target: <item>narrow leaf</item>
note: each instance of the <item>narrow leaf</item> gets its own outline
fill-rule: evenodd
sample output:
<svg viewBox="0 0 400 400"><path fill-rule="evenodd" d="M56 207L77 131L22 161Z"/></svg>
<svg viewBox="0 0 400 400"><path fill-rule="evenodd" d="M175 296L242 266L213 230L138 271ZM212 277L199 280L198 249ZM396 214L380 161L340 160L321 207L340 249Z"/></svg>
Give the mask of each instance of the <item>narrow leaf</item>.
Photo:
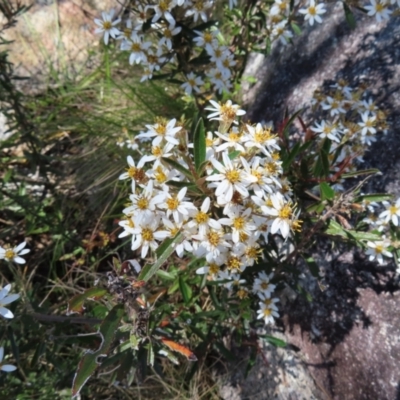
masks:
<svg viewBox="0 0 400 400"><path fill-rule="evenodd" d="M161 161L165 162L177 170L182 173L191 181L193 181L193 177L191 172L179 163L172 159L163 157Z"/></svg>
<svg viewBox="0 0 400 400"><path fill-rule="evenodd" d="M345 17L347 22L351 29L354 29L356 26L356 21L353 13L345 1L343 1L343 5L345 13Z"/></svg>
<svg viewBox="0 0 400 400"><path fill-rule="evenodd" d="M305 259L306 262L312 275L317 278L319 277L319 267L318 265L312 257L308 257L310 258Z"/></svg>
<svg viewBox="0 0 400 400"><path fill-rule="evenodd" d="M183 297L185 304L188 304L190 301L192 297L192 291L190 287L183 278L181 275L179 278L179 287Z"/></svg>
<svg viewBox="0 0 400 400"><path fill-rule="evenodd" d="M92 300L96 300L104 296L107 292L106 288L95 287L88 289L82 294L76 295L68 302L67 315L70 315L76 313L83 313L84 307L83 305L85 301L89 299Z"/></svg>
<svg viewBox="0 0 400 400"><path fill-rule="evenodd" d="M363 170L346 173L341 175L342 178L352 178L364 175L371 175L380 174L380 171L377 169L369 169L367 170Z"/></svg>
<svg viewBox="0 0 400 400"><path fill-rule="evenodd" d="M206 160L206 137L205 132L204 123L202 118L200 118L196 126L194 133L194 137L193 141L194 147L194 157L195 167L198 174L201 168L202 163Z"/></svg>
<svg viewBox="0 0 400 400"><path fill-rule="evenodd" d="M174 238L169 238L164 241L159 247L156 251L157 261L153 264L146 264L143 268L138 278L139 280L148 281L167 260L175 250L174 246L182 240L183 236L180 231Z"/></svg>
<svg viewBox="0 0 400 400"><path fill-rule="evenodd" d="M73 380L72 393L73 398L77 396L82 388L95 371L99 364L99 357L107 355L115 333L119 325L121 319L124 313L124 305L119 304L112 309L104 320L99 329L98 333L101 338L101 344L97 351L94 352L90 350L87 351L79 363L78 368Z"/></svg>
<svg viewBox="0 0 400 400"><path fill-rule="evenodd" d="M266 340L267 341L271 344L277 347L286 347L287 345L287 343L283 340L280 339L273 336L268 335L264 335L266 336L263 336Z"/></svg>

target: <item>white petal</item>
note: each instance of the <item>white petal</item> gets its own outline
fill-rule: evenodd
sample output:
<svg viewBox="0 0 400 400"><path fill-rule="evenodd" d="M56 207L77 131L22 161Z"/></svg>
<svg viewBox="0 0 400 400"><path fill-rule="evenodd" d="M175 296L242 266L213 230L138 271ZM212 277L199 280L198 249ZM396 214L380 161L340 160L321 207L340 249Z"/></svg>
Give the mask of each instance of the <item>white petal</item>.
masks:
<svg viewBox="0 0 400 400"><path fill-rule="evenodd" d="M2 371L7 372L12 372L16 370L18 368L16 367L15 366L6 364L7 365L2 365L0 368Z"/></svg>
<svg viewBox="0 0 400 400"><path fill-rule="evenodd" d="M0 307L0 316L1 314L4 318L11 319L14 317L14 314L9 310L1 306Z"/></svg>

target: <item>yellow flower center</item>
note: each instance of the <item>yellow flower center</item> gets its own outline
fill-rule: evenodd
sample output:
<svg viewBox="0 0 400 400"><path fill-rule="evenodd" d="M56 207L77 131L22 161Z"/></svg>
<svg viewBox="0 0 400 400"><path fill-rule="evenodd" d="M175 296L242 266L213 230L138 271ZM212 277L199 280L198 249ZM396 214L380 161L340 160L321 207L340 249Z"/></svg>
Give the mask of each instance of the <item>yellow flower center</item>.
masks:
<svg viewBox="0 0 400 400"><path fill-rule="evenodd" d="M220 111L222 118L227 121L232 121L235 119L236 115L237 107L233 107L232 105L225 104L221 106Z"/></svg>
<svg viewBox="0 0 400 400"><path fill-rule="evenodd" d="M162 155L162 150L159 146L156 146L152 147L152 154L157 157L163 156Z"/></svg>
<svg viewBox="0 0 400 400"><path fill-rule="evenodd" d="M285 204L278 213L278 216L283 219L290 219L292 215L292 210L289 204Z"/></svg>
<svg viewBox="0 0 400 400"><path fill-rule="evenodd" d="M273 161L266 163L265 168L266 172L272 175L276 173L278 168L275 162Z"/></svg>
<svg viewBox="0 0 400 400"><path fill-rule="evenodd" d="M316 14L316 7L314 6L310 6L308 9L309 14L313 16L317 15Z"/></svg>
<svg viewBox="0 0 400 400"><path fill-rule="evenodd" d="M226 266L228 270L240 270L241 262L239 258L235 256L230 256L226 262Z"/></svg>
<svg viewBox="0 0 400 400"><path fill-rule="evenodd" d="M391 205L393 206L390 206L389 211L391 215L393 215L397 213L398 209L395 205Z"/></svg>
<svg viewBox="0 0 400 400"><path fill-rule="evenodd" d="M376 245L375 250L376 253L378 254L382 253L384 249L383 245Z"/></svg>
<svg viewBox="0 0 400 400"><path fill-rule="evenodd" d="M170 0L163 0L162 1L161 0L159 4L159 8L164 14L164 12L169 10L170 2Z"/></svg>
<svg viewBox="0 0 400 400"><path fill-rule="evenodd" d="M166 200L166 202L167 206L169 210L175 210L177 209L179 205L179 200L175 197L173 197Z"/></svg>
<svg viewBox="0 0 400 400"><path fill-rule="evenodd" d="M166 182L167 178L167 175L163 172L161 168L159 170L157 167L157 172L155 174L155 178L157 181L158 182L162 184L162 183Z"/></svg>
<svg viewBox="0 0 400 400"><path fill-rule="evenodd" d="M157 124L155 128L156 133L161 136L164 136L166 132L166 126L163 124Z"/></svg>
<svg viewBox="0 0 400 400"><path fill-rule="evenodd" d="M220 242L220 237L219 233L214 231L211 231L207 233L207 238L209 243L213 246L218 246L218 245Z"/></svg>
<svg viewBox="0 0 400 400"><path fill-rule="evenodd" d="M209 219L209 215L206 213L200 211L196 214L195 219L198 225L199 224L207 223Z"/></svg>
<svg viewBox="0 0 400 400"><path fill-rule="evenodd" d="M203 35L204 42L207 43L211 44L213 40L213 35L210 33L208 32Z"/></svg>
<svg viewBox="0 0 400 400"><path fill-rule="evenodd" d="M198 11L202 11L204 8L204 1L202 0L197 1L194 5L194 6Z"/></svg>
<svg viewBox="0 0 400 400"><path fill-rule="evenodd" d="M260 285L263 290L265 290L269 287L269 283L267 282L262 282L261 285Z"/></svg>
<svg viewBox="0 0 400 400"><path fill-rule="evenodd" d="M237 230L242 230L244 228L245 224L245 219L242 217L235 217L233 220L233 227Z"/></svg>
<svg viewBox="0 0 400 400"><path fill-rule="evenodd" d="M262 252L262 250L257 248L258 247L251 246L253 247L248 247L245 251L246 256L250 259L257 260Z"/></svg>
<svg viewBox="0 0 400 400"><path fill-rule="evenodd" d="M209 273L212 274L217 274L220 270L219 266L215 263L211 263L210 265L209 263Z"/></svg>
<svg viewBox="0 0 400 400"><path fill-rule="evenodd" d="M6 249L5 254L5 258L9 260L12 260L16 255L16 253L11 249Z"/></svg>
<svg viewBox="0 0 400 400"><path fill-rule="evenodd" d="M132 43L131 46L131 51L134 52L140 52L142 51L141 44L139 43Z"/></svg>
<svg viewBox="0 0 400 400"><path fill-rule="evenodd" d="M110 30L112 27L112 23L109 21L105 21L104 20L103 25L104 30Z"/></svg>
<svg viewBox="0 0 400 400"><path fill-rule="evenodd" d="M271 316L272 312L272 309L268 308L265 308L263 311L264 316L266 317Z"/></svg>
<svg viewBox="0 0 400 400"><path fill-rule="evenodd" d="M139 200L138 198L137 204L138 208L142 210L147 210L149 205L148 199L146 198L140 198Z"/></svg>
<svg viewBox="0 0 400 400"><path fill-rule="evenodd" d="M236 170L230 170L232 171L227 171L225 177L226 175L226 179L231 183L235 183L239 181L240 176L240 172Z"/></svg>
<svg viewBox="0 0 400 400"><path fill-rule="evenodd" d="M132 29L129 28L125 28L123 31L124 36L127 38L129 38L130 37L132 33Z"/></svg>
<svg viewBox="0 0 400 400"><path fill-rule="evenodd" d="M240 140L241 135L239 133L231 132L228 136L230 141L237 142Z"/></svg>
<svg viewBox="0 0 400 400"><path fill-rule="evenodd" d="M154 237L153 235L153 231L152 230L148 228L144 228L143 230L142 228L142 235L143 241L153 241Z"/></svg>

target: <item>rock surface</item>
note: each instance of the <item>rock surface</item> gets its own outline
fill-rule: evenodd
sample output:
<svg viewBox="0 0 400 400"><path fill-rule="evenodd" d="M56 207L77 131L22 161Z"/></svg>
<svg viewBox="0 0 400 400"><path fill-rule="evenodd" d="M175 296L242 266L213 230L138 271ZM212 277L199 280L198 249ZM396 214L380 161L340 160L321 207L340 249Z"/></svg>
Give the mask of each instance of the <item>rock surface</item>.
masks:
<svg viewBox="0 0 400 400"><path fill-rule="evenodd" d="M400 399L400 302L399 281L393 266L381 267L368 263L362 255L342 249L335 253L323 248L319 252L318 263L325 269L324 290L311 278L305 280L304 285L314 298L312 304L300 297L286 301L283 308L285 335L288 342L296 346L318 388L322 389L318 399L357 400L379 399L384 400ZM353 87L362 82L368 82L368 90L379 106L389 111L391 128L388 134L375 143L365 158L365 167L379 168L384 174L370 181L364 191L377 192L388 192L400 196L400 113L400 25L398 17L378 24L374 19L359 16L356 29L352 30L345 23L342 7L339 3L332 7L331 12L321 25L305 31L288 50L281 47L274 49L271 57L266 60L261 56L254 56L247 73L258 78L257 84L250 88L246 96L251 121L281 121L285 107L292 113L308 104L315 89L344 77ZM295 380L293 385L300 398L308 396ZM270 366L279 370L283 367L278 364ZM253 398L242 393L243 398ZM275 398L266 396L262 399Z"/></svg>

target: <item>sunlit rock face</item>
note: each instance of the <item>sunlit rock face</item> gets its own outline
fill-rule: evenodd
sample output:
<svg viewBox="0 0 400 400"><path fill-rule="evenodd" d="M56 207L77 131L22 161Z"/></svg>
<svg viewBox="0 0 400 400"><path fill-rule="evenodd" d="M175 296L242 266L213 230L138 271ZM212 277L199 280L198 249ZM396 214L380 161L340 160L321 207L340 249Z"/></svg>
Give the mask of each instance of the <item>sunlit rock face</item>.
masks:
<svg viewBox="0 0 400 400"><path fill-rule="evenodd" d="M400 302L399 279L396 275L394 265L381 266L369 263L363 254L342 248L333 251L322 239L315 249L315 257L323 270L321 280L306 278L303 284L314 299L311 303L291 292L284 301L284 328L287 341L301 350L297 353L304 362L321 392L320 398L343 400L392 399L400 398ZM306 29L302 36L295 38L293 46L283 47L279 45L273 49L272 54L268 60L255 55L248 66L247 73L257 78L258 82L247 90L246 99L249 109L248 118L253 122L272 120L276 126L282 119L286 107L292 113L308 105L315 89L332 84L340 78L345 79L354 87L364 82L369 93L381 108L388 110L391 127L387 135L382 135L365 156L362 168L378 168L384 174L368 181L363 192L389 192L398 197L400 192L400 70L400 25L397 17L378 24L375 19L358 15L357 26L353 31L346 24L342 7L338 2L327 14L323 24ZM303 398L300 391L298 398Z"/></svg>

